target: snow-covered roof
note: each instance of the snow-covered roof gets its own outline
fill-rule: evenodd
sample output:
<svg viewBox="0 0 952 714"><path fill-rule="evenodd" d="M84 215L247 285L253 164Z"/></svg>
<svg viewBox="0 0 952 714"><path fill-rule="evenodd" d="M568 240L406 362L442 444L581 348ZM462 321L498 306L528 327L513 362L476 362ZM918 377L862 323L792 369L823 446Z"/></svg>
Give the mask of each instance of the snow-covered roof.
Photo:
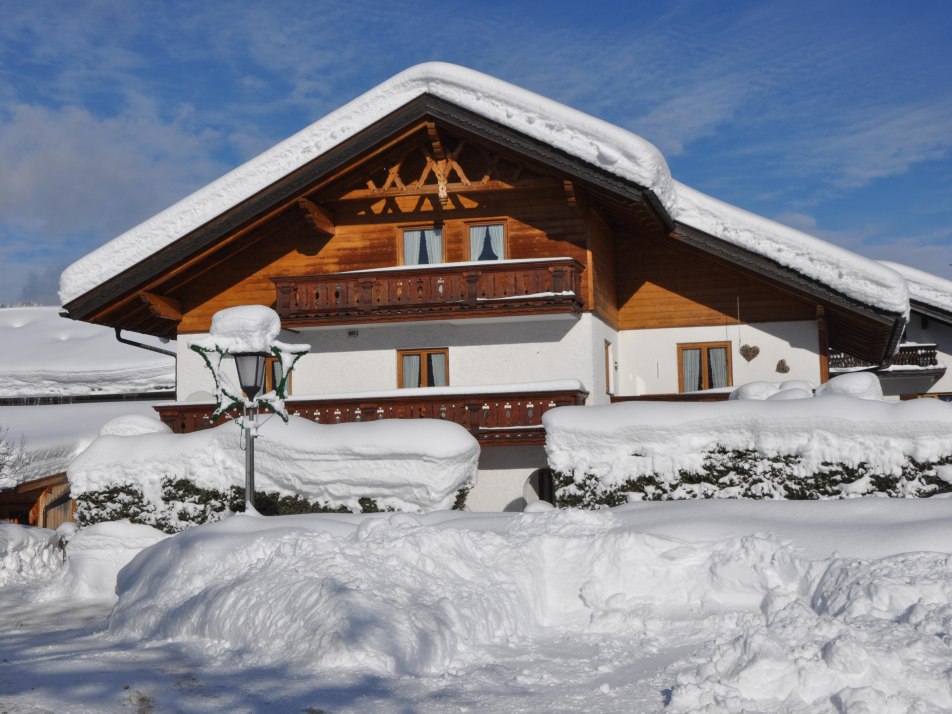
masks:
<svg viewBox="0 0 952 714"><path fill-rule="evenodd" d="M952 314L952 282L935 275L925 272L909 266L887 261L881 261L882 264L898 273L907 281L911 300L945 311Z"/></svg>
<svg viewBox="0 0 952 714"><path fill-rule="evenodd" d="M0 397L38 397L119 394L173 390L175 385L175 359L171 356L141 349L118 342L111 328L62 318L58 307L19 307L0 309L0 342L6 346L0 353ZM171 351L175 350L175 345L150 336L135 335L136 340Z"/></svg>
<svg viewBox="0 0 952 714"><path fill-rule="evenodd" d="M210 221L422 95L429 94L519 132L653 192L671 218L774 261L863 304L892 313L904 314L909 310L906 283L888 268L795 230L729 206L674 181L663 155L651 143L617 126L482 73L446 63L424 63L400 73L241 166L104 245L68 267L61 276L60 297L65 305Z"/></svg>

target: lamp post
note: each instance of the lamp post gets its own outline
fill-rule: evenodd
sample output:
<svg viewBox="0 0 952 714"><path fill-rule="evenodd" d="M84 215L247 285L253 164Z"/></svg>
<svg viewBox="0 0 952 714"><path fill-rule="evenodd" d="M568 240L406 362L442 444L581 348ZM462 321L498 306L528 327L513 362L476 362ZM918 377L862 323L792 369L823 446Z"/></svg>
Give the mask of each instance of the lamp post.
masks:
<svg viewBox="0 0 952 714"><path fill-rule="evenodd" d="M245 508L246 512L254 512L254 442L257 435L257 404L254 397L262 390L264 383L266 358L269 356L265 353L247 352L233 354L240 387L245 393L247 400L243 407L244 420L247 435L246 448Z"/></svg>

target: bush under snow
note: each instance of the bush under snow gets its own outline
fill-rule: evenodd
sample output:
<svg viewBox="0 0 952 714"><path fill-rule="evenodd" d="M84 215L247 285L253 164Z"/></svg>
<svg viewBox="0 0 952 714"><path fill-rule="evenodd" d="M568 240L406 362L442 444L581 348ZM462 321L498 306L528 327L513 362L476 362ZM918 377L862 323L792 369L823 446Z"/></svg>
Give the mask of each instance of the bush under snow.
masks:
<svg viewBox="0 0 952 714"><path fill-rule="evenodd" d="M745 498L838 498L864 495L923 496L952 491L940 465L952 463L952 405L935 400L877 401L866 374L848 374L830 381L811 399L799 394L806 389L793 384L788 391L766 382L738 388L739 398L716 403L630 402L601 407L564 407L548 411L543 418L547 435L546 448L550 466L558 473L557 496L561 505L585 506L616 505L632 500L708 497ZM786 391L799 398L776 399Z"/></svg>
<svg viewBox="0 0 952 714"><path fill-rule="evenodd" d="M449 509L475 481L479 447L475 439L458 424L439 420L383 420L363 423L323 425L292 416L288 425L273 417L261 426L255 449L256 488L320 504L325 508L358 511L372 498L375 508L416 512ZM83 524L127 518L170 531L223 517L233 488L244 486L245 454L239 444L240 429L234 422L187 434L147 433L127 436L103 435L71 463L68 474L72 492L78 503L78 520Z"/></svg>

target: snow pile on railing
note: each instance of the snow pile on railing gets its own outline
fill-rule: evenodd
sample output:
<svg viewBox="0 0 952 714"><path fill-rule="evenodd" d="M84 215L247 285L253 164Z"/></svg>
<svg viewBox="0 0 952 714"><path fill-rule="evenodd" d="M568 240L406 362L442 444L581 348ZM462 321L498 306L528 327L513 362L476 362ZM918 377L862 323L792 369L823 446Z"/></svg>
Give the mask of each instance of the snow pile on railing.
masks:
<svg viewBox="0 0 952 714"><path fill-rule="evenodd" d="M169 640L228 658L231 666L292 666L375 676L464 675L504 645L524 645L533 652L544 651L548 637L651 653L681 648L674 671L659 674L658 689L670 689L673 711L781 711L795 701L809 711L835 711L834 702L873 702L873 711L929 711L952 708L947 637L952 580L948 563L952 536L952 500L898 501L866 499L841 502L706 502L637 504L601 512L553 511L528 514L466 514L258 517L240 516L182 533L147 549L120 572L108 635L137 642Z"/></svg>
<svg viewBox="0 0 952 714"><path fill-rule="evenodd" d="M633 498L654 497L651 488L669 498L686 498L700 495L738 497L744 485L728 481L731 453L777 461L784 473L792 477L812 477L827 473L834 464L842 470L858 469L852 488L838 480L839 496L877 492L869 477L875 475L899 476L913 461L924 464L948 461L952 453L952 405L930 399L890 402L842 395L843 391L868 395L867 375L849 374L832 380L813 398L785 398L783 390L770 395L769 383L761 383L760 399L737 399L714 403L630 402L598 407L560 407L543 415L549 464L580 488L587 478L597 480L599 489L630 491ZM707 479L711 491L700 492L680 485ZM635 494L630 487L641 479L651 480L652 486ZM783 493L767 484L759 497L782 497ZM914 489L904 491L901 482L895 495L911 495L924 486L917 481ZM795 389L792 396L805 397L804 389ZM712 476L712 457L717 463Z"/></svg>
<svg viewBox="0 0 952 714"><path fill-rule="evenodd" d="M475 483L479 444L462 426L445 421L424 419L375 421L362 423L323 425L292 416L287 424L275 417L264 419L256 442L255 463L257 488L358 509L361 497L374 497L379 507L418 512L451 508L459 490ZM134 436L102 436L70 464L68 475L74 497L128 483L141 490L147 503L159 507L162 502L162 481L187 479L199 487L221 491L244 483L244 452L239 445L240 429L232 422L190 434L146 434Z"/></svg>

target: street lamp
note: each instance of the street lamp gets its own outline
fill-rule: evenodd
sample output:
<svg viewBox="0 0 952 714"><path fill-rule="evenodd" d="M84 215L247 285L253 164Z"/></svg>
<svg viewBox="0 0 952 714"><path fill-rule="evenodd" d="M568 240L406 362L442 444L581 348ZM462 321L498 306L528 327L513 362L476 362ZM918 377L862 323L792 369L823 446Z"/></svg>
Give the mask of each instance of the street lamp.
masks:
<svg viewBox="0 0 952 714"><path fill-rule="evenodd" d="M258 407L255 397L262 391L264 384L265 366L268 354L252 352L233 353L239 384L247 398L243 406L243 410L247 436L246 451L245 508L246 512L252 512L254 508L254 441L257 436L257 425L256 418Z"/></svg>

